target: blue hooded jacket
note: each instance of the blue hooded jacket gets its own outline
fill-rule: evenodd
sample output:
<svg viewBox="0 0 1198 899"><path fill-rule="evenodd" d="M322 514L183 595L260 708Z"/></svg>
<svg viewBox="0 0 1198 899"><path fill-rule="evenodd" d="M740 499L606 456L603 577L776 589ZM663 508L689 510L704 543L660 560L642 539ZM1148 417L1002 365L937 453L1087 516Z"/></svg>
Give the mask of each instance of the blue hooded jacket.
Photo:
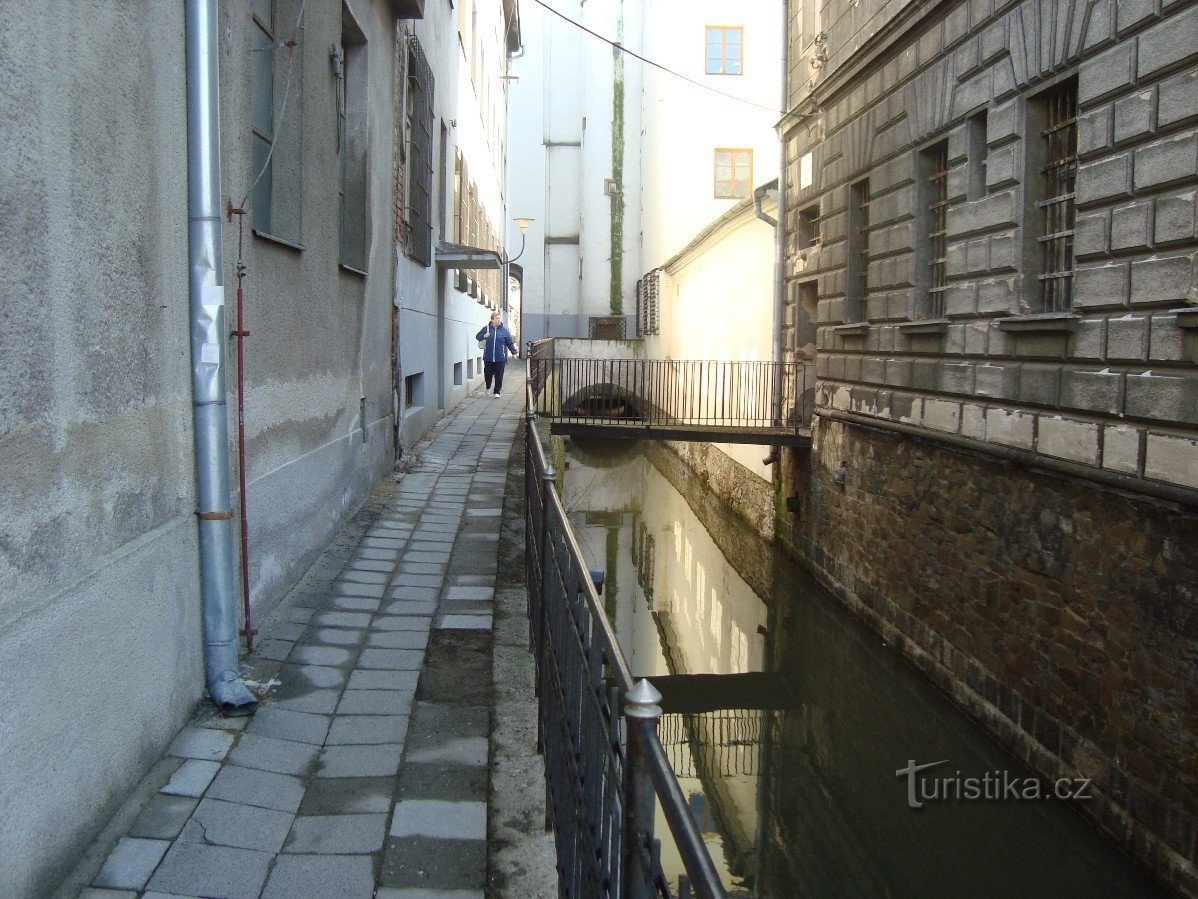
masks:
<svg viewBox="0 0 1198 899"><path fill-rule="evenodd" d="M483 359L487 362L506 362L508 351L517 355L517 350L510 332L502 324L497 328L493 328L488 322L476 335L476 340L485 340Z"/></svg>

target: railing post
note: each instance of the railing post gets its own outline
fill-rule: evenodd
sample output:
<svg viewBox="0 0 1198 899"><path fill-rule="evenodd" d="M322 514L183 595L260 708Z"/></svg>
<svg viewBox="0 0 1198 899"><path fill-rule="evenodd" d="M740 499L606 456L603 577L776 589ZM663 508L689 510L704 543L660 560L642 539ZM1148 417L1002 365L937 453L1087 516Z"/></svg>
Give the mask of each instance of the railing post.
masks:
<svg viewBox="0 0 1198 899"><path fill-rule="evenodd" d="M632 899L646 899L656 894L651 865L654 836L655 793L641 746L641 736L632 732L641 728L655 728L662 713L659 703L662 697L647 679L641 678L625 697L624 715L627 719L625 783L625 804L626 814L623 839L623 867L625 879L624 895Z"/></svg>
<svg viewBox="0 0 1198 899"><path fill-rule="evenodd" d="M539 488L541 511L541 525L537 538L538 542L539 580L540 593L537 626L537 644L536 653L538 674L543 670L545 657L547 653L545 642L547 635L548 601L549 543L549 515L550 509L549 496L550 486L556 477L556 473L552 465L546 460L546 466L541 475ZM539 754L544 752L543 715L538 715L538 724L537 745ZM538 676L535 690L537 697L541 696L542 689L540 676Z"/></svg>

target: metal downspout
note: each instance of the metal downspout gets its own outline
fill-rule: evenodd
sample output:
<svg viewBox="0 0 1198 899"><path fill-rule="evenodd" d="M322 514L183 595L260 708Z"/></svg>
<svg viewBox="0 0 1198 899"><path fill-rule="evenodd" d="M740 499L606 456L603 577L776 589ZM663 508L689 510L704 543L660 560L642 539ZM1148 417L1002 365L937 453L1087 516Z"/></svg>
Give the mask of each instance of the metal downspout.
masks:
<svg viewBox="0 0 1198 899"><path fill-rule="evenodd" d="M238 677L237 623L234 596L234 568L225 387L225 315L222 267L219 200L220 192L216 0L185 0L188 157L188 218L190 333L202 607L207 687L214 703L225 715L251 715L258 703Z"/></svg>
<svg viewBox="0 0 1198 899"><path fill-rule="evenodd" d="M775 372L774 397L774 419L780 424L782 420L781 364L783 357L784 270L785 266L787 200L786 195L787 167L785 125L788 108L788 49L789 3L783 1L781 31L781 108L785 114L777 127L779 142L778 199L777 222L775 226L775 272L772 358ZM762 464L771 465L781 458L781 445L773 445Z"/></svg>

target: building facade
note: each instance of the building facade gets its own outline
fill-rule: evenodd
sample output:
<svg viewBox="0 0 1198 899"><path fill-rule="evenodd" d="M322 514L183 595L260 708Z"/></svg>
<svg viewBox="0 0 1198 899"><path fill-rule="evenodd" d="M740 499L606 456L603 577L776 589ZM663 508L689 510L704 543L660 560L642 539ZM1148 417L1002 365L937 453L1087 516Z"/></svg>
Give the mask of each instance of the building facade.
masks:
<svg viewBox="0 0 1198 899"><path fill-rule="evenodd" d="M126 3L91 3L86 16L65 16L51 4L7 4L0 95L5 294L0 373L0 446L6 460L0 493L4 538L0 545L0 661L4 671L0 840L6 848L0 890L6 896L47 895L195 708L204 687L188 297L188 155L185 3L151 4L134 13ZM370 0L233 0L220 4L216 26L222 207L237 210L220 217L225 325L234 330L239 272L244 308L245 497L234 488L231 508L248 513L248 580L255 613L270 611L394 463L390 346L393 289L393 72L397 15L418 13L417 4ZM238 483L236 337L219 346L227 372L228 462Z"/></svg>
<svg viewBox="0 0 1198 899"><path fill-rule="evenodd" d="M509 158L509 185L521 207L512 213L538 219L528 233L522 280L522 331L525 341L549 337L634 337L636 285L639 278L683 249L703 228L778 174L779 152L773 125L780 116L781 8L777 3L743 4L734 10L716 0L680 4L658 0L554 0L551 10L530 5L523 20L527 53L512 67L520 80L513 85L512 151ZM520 235L510 228L509 244L516 245Z"/></svg>
<svg viewBox="0 0 1198 899"><path fill-rule="evenodd" d="M785 185L787 234L785 307L789 358L808 361L819 375L811 454L787 453L780 479L778 535L846 602L1042 775L1089 777L1096 797L1079 808L1174 887L1196 895L1198 687L1198 568L1191 547L1198 535L1198 297L1195 292L1195 189L1198 184L1198 5L1191 2L1142 3L978 0L943 4L832 1L789 4Z"/></svg>

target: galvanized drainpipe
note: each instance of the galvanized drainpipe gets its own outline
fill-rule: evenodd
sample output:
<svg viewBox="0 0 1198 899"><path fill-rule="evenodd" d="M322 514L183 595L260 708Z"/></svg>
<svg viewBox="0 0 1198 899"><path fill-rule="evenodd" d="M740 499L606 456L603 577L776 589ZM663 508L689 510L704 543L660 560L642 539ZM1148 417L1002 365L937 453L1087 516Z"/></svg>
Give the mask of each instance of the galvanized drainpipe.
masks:
<svg viewBox="0 0 1198 899"><path fill-rule="evenodd" d="M188 218L190 331L202 606L207 687L214 703L225 715L251 715L258 703L239 678L236 611L234 597L232 517L229 476L227 416L225 393L225 333L219 200L220 192L216 0L185 0L188 157Z"/></svg>
<svg viewBox="0 0 1198 899"><path fill-rule="evenodd" d="M772 359L774 363L774 417L778 424L782 423L781 364L783 357L783 329L786 216L786 180L787 170L785 125L788 109L788 15L789 3L783 1L781 31L781 107L784 116L777 126L779 141L778 202L775 236L776 245ZM781 445L774 445L766 458L762 460L764 465L775 464L781 457Z"/></svg>

